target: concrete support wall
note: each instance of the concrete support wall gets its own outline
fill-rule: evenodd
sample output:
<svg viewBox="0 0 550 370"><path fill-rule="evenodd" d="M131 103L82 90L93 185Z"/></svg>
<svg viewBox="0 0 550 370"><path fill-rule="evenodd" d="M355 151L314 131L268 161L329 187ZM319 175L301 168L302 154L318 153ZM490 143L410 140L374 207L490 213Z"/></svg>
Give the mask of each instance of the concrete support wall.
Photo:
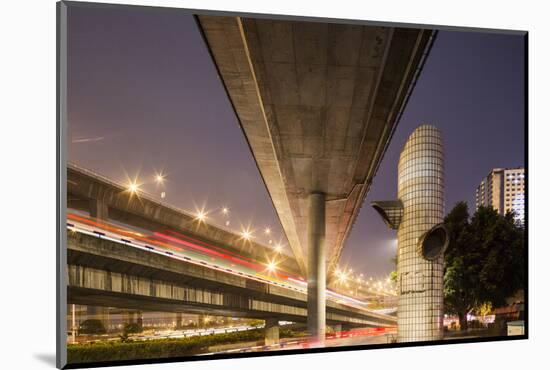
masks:
<svg viewBox="0 0 550 370"><path fill-rule="evenodd" d="M398 321L398 342L404 342L437 340L442 339L443 301L443 256L441 255L434 260L427 260L416 250L420 237L434 226L442 222L444 214L443 150L440 132L434 126L422 125L412 133L401 152L398 168L398 197L403 203L403 218L398 229L398 261L397 265L399 284Z"/></svg>
<svg viewBox="0 0 550 370"><path fill-rule="evenodd" d="M308 290L307 305L308 317L307 321L308 331L313 340L323 342L325 338L326 308L326 256L325 233L326 224L325 215L325 195L321 193L313 193L309 195L308 229L308 248L307 252L308 260Z"/></svg>
<svg viewBox="0 0 550 370"><path fill-rule="evenodd" d="M271 345L278 344L279 342L279 326L278 319L269 319L265 320L265 345Z"/></svg>

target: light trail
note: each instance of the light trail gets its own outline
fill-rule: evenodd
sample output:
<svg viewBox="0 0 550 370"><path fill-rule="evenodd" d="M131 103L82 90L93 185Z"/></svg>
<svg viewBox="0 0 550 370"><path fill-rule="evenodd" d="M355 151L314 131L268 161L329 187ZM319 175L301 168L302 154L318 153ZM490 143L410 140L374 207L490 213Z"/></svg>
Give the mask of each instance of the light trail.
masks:
<svg viewBox="0 0 550 370"><path fill-rule="evenodd" d="M68 213L67 229L72 231L111 241L131 247L140 249L148 252L166 256L185 262L205 267L249 279L301 292L307 295L307 282L300 277L291 275L278 268L274 269L273 263L261 264L246 257L174 231L153 232L147 233L134 231L108 223L73 213ZM356 308L375 313L374 311L364 309L368 303L328 289L326 291L328 299Z"/></svg>

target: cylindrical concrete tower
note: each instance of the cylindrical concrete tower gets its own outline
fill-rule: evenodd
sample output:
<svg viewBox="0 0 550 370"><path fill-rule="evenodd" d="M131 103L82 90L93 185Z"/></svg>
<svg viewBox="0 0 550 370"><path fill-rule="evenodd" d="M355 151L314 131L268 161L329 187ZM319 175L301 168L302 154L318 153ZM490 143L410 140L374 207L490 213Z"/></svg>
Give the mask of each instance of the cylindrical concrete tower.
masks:
<svg viewBox="0 0 550 370"><path fill-rule="evenodd" d="M444 171L442 139L439 129L429 125L422 125L411 134L401 152L398 167L398 198L401 202L403 213L398 228L398 253L397 264L399 296L398 311L398 341L403 342L436 340L443 339L443 252L448 242L446 230L441 224L444 216L444 188L443 177Z"/></svg>

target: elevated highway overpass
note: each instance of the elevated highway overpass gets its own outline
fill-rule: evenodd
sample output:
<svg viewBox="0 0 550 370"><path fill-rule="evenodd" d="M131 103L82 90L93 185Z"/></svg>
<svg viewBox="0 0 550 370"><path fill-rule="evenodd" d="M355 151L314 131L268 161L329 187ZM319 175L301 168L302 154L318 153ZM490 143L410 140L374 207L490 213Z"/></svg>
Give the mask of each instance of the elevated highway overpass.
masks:
<svg viewBox="0 0 550 370"><path fill-rule="evenodd" d="M178 231L199 240L213 244L225 250L251 258L261 263L268 263L267 257L273 250L253 240L244 240L241 235L223 227L204 222L198 222L195 215L141 192L136 195L132 195L125 186L101 175L72 163L69 163L67 169L67 208L87 212L90 216L102 220L111 220L140 228L154 231L168 229ZM280 263L282 268L297 275L301 276L298 266L293 258L287 258Z"/></svg>
<svg viewBox="0 0 550 370"><path fill-rule="evenodd" d="M290 258L278 266L288 279L271 279L260 274L248 273L233 267L233 263L223 265L223 258L194 258L192 253L180 254L173 249L160 247L147 239L134 236L143 234L131 231L124 232L118 231L108 232L104 228L93 228L93 224L104 225L114 221L153 231L151 235L161 235L154 230L176 230L183 234L192 236L198 245L215 245L229 256L246 254L259 264L266 264L265 253L257 252L268 248L250 241L242 248L243 239L228 230L204 223L197 225L195 217L143 194L132 194L123 186L92 172L71 164L67 169L68 183L68 204L70 209L89 212L91 218L87 228L79 228L76 221L88 219L70 213L68 221L68 302L76 304L154 311L190 313L264 319L268 322L285 321L306 322L308 317L306 282L300 279L296 263ZM349 298L332 291L327 306L327 324L350 326L395 326L395 317L375 312Z"/></svg>
<svg viewBox="0 0 550 370"><path fill-rule="evenodd" d="M269 280L232 272L220 266L211 266L184 258L175 258L174 253L157 248L156 253L137 243L123 238L118 239L98 233L85 233L71 230L68 234L68 303L150 311L175 312L264 319L268 322L284 321L307 322L307 295L305 290L289 287ZM352 327L382 327L395 326L395 317L340 303L333 299L327 302L327 323Z"/></svg>
<svg viewBox="0 0 550 370"><path fill-rule="evenodd" d="M307 276L308 288L309 332L320 340L324 338L325 316L325 287L337 265L347 238L375 176L376 172L429 50L434 36L431 30L328 23L319 21L294 21L239 17L227 17L198 15L197 20L205 40L286 234L302 275Z"/></svg>

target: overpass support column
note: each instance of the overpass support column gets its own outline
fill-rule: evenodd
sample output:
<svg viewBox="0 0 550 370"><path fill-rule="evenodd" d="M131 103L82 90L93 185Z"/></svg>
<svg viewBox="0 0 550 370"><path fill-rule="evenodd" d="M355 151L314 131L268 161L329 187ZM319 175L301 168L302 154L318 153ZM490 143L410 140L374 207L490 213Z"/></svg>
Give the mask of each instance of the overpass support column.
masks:
<svg viewBox="0 0 550 370"><path fill-rule="evenodd" d="M108 310L106 307L94 306L88 306L87 305L86 310L87 319L92 319L99 320L104 327L106 331L109 331L109 315Z"/></svg>
<svg viewBox="0 0 550 370"><path fill-rule="evenodd" d="M104 201L96 199L91 199L90 202L90 216L98 219L105 220L108 218L108 207L106 203Z"/></svg>
<svg viewBox="0 0 550 370"><path fill-rule="evenodd" d="M279 326L278 319L269 319L265 320L265 345L270 346L270 345L279 344Z"/></svg>
<svg viewBox="0 0 550 370"><path fill-rule="evenodd" d="M308 288L307 305L308 317L307 321L308 331L313 341L324 343L325 335L326 307L326 298L325 294L326 286L326 265L325 232L326 225L325 216L325 195L322 193L313 193L309 195L308 230L308 248L307 252L308 260L308 279L307 277Z"/></svg>
<svg viewBox="0 0 550 370"><path fill-rule="evenodd" d="M341 324L334 324L336 325L332 325L332 329L335 335L339 336L343 330L343 325Z"/></svg>
<svg viewBox="0 0 550 370"><path fill-rule="evenodd" d="M142 311L137 311L137 315L136 313L137 318L136 321L140 328L144 327L143 326L143 315Z"/></svg>
<svg viewBox="0 0 550 370"><path fill-rule="evenodd" d="M176 328L177 330L182 329L183 325L182 313L181 312L177 312L179 313L176 313Z"/></svg>
<svg viewBox="0 0 550 370"><path fill-rule="evenodd" d="M132 311L126 311L125 316L125 324L131 324L135 323L134 316L134 312Z"/></svg>

